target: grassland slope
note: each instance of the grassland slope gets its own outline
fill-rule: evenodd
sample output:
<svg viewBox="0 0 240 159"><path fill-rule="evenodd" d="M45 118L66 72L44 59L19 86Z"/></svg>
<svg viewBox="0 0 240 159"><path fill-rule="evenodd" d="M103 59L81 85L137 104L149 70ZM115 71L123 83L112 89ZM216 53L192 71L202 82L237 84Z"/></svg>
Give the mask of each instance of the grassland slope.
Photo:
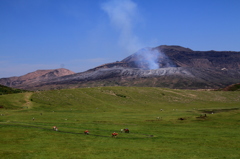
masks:
<svg viewBox="0 0 240 159"><path fill-rule="evenodd" d="M239 134L240 128L239 122L240 106L240 96L239 91L210 91L182 90L161 88L145 87L96 87L92 88L69 89L31 92L5 95L0 95L0 102L4 107L0 109L0 134L3 138L0 141L0 158L7 159L12 158L16 159L25 158L43 158L47 159L56 158L68 158L107 159L118 158L149 159L164 158L173 159L177 158L182 159L190 158L199 159L227 158L236 159L240 158L240 138ZM130 133L121 133L119 129L129 128ZM119 134L117 138L112 138L110 134L117 131ZM90 132L89 136L82 134L87 128ZM52 126L57 126L59 131L53 131Z"/></svg>

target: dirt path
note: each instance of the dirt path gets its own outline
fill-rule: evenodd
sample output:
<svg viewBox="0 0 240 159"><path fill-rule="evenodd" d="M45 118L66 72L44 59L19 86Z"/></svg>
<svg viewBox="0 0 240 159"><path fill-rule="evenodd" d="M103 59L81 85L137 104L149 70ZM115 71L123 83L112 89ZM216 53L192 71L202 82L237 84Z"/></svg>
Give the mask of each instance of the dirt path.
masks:
<svg viewBox="0 0 240 159"><path fill-rule="evenodd" d="M186 94L180 93L174 91L168 90L164 90L162 91L173 93L181 96L188 97L196 97L196 95L195 94L187 93Z"/></svg>
<svg viewBox="0 0 240 159"><path fill-rule="evenodd" d="M24 100L26 102L23 106L28 108L28 109L32 108L32 103L30 98L33 93L31 92L27 92L29 93L25 93Z"/></svg>

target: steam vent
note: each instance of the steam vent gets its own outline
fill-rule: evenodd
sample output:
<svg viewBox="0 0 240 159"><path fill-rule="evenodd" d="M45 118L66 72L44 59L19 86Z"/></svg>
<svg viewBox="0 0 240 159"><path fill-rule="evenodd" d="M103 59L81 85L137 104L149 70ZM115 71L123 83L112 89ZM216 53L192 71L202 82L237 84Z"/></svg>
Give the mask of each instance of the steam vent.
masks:
<svg viewBox="0 0 240 159"><path fill-rule="evenodd" d="M137 68L139 68L147 70L162 68L171 67L176 67L176 65L162 52L158 49L157 48L153 48L147 47L148 48L144 48L138 51L134 54L128 57L121 61L121 62L128 63L130 67Z"/></svg>

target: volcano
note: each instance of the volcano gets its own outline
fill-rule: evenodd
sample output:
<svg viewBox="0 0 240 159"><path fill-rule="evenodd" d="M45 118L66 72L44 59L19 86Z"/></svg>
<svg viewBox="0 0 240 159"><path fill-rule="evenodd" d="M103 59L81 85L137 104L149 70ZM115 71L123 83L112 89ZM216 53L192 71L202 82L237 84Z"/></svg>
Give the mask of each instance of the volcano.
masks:
<svg viewBox="0 0 240 159"><path fill-rule="evenodd" d="M104 86L129 86L152 87L162 87L182 89L215 89L222 88L235 83L240 83L240 52L230 51L194 51L190 49L179 46L172 46L162 45L154 48L144 48L120 61L105 64L88 70L84 72L76 73L71 73L67 75L59 76L48 78L42 78L37 81L31 80L32 82L18 83L4 79L0 79L0 84L17 88L32 90L62 89L65 88L91 87ZM9 81L7 83L3 81Z"/></svg>

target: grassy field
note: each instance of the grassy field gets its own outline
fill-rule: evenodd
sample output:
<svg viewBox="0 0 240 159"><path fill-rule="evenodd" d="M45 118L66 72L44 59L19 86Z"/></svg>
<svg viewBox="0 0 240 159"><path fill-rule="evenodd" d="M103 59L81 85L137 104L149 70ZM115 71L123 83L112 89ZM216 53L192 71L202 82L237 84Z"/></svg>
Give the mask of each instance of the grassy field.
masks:
<svg viewBox="0 0 240 159"><path fill-rule="evenodd" d="M88 88L31 92L3 95L0 96L0 133L1 137L0 144L0 158L13 159L37 158L46 159L59 158L106 159L125 158L148 159L197 159L208 158L206 159L240 158L240 92L210 91L176 90L159 88L127 87L97 87L95 88ZM129 128L130 133L121 133L119 129ZM111 135L114 131L119 133L118 137L112 139ZM90 131L90 135L84 135L83 131L87 129ZM60 131L53 131L52 127L56 125Z"/></svg>

